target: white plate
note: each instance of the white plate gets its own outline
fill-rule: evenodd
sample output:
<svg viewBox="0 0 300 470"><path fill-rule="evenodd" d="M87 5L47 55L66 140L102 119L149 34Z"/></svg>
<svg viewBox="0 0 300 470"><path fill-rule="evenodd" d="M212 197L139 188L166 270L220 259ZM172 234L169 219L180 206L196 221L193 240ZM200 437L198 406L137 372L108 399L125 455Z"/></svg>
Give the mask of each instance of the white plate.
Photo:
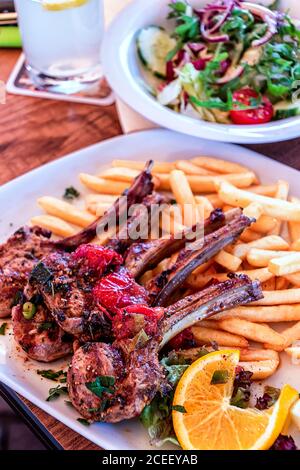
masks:
<svg viewBox="0 0 300 470"><path fill-rule="evenodd" d="M78 172L96 173L113 159L132 159L144 161L150 158L166 161L182 158L189 158L201 155L215 156L248 165L260 175L264 183L273 183L279 178L289 180L292 194L300 197L299 176L297 171L253 152L247 149L231 145L207 141L164 130L153 130L116 138L79 151L69 156L35 170L5 185L0 188L1 225L1 241L5 240L7 236L39 212L35 200L42 195L62 196L66 186L73 185L79 189ZM75 420L80 416L65 404L63 398L52 402L45 402L49 388L55 386L55 383L41 378L35 373L37 369L59 368L61 362L44 366L33 361L24 362L24 354L17 350L12 335L0 336L0 380L42 409L76 431L100 446L110 450L143 449L151 448L146 433L139 422L128 422L118 425L95 424L87 428ZM269 382L282 386L286 381L300 390L300 380L299 367L291 366L289 357L283 358L285 366Z"/></svg>
<svg viewBox="0 0 300 470"><path fill-rule="evenodd" d="M160 105L157 101L145 88L146 75L137 56L135 40L137 31L146 26L153 24L164 25L168 30L170 23L165 20L169 10L168 5L171 0L137 0L124 9L110 27L105 36L102 51L102 59L105 73L111 86L119 97L136 111L151 121L163 127L194 136L226 142L245 143L263 143L281 141L294 138L300 136L300 117L295 117L262 125L241 126L211 123L184 116ZM295 3L299 0L282 0L282 8L293 7L293 12L299 11L299 6ZM193 0L193 4L204 5L208 0Z"/></svg>

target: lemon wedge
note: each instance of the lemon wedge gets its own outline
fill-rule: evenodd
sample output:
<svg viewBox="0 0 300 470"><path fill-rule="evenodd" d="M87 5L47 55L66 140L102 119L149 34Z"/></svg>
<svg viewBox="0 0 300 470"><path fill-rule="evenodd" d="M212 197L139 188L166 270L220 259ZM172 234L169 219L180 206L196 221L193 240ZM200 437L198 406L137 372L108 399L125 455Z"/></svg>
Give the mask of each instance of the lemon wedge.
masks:
<svg viewBox="0 0 300 470"><path fill-rule="evenodd" d="M67 9L72 8L79 7L87 3L89 1L87 0L42 0L42 4L45 9L47 10L54 11L58 11Z"/></svg>
<svg viewBox="0 0 300 470"><path fill-rule="evenodd" d="M299 396L298 392L288 385L283 386L279 399L273 407L265 411L252 408L244 409L232 406L230 402L232 394L236 368L239 362L239 352L234 350L224 350L211 353L201 358L192 364L183 375L176 389L174 399L173 424L178 441L184 450L266 450L271 447L283 429L291 408ZM216 377L216 382L212 379Z"/></svg>

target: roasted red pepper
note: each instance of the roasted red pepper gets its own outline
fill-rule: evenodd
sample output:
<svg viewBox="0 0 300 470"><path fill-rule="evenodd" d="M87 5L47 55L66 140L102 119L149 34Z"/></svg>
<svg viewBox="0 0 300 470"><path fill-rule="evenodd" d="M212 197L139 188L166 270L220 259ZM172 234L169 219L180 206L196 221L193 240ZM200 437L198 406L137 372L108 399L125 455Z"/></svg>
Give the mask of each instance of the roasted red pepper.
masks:
<svg viewBox="0 0 300 470"><path fill-rule="evenodd" d="M117 253L113 250L97 245L90 244L86 244L78 247L72 255L73 260L81 263L81 268L91 271L96 272L98 276L102 275L106 272L109 267L116 267L120 266L123 262L123 258Z"/></svg>
<svg viewBox="0 0 300 470"><path fill-rule="evenodd" d="M112 273L104 277L99 281L98 281L93 290L93 295L97 301L111 312L117 314L119 310L130 305L141 304L149 304L148 292L140 285L136 283L134 279L125 268L121 268L116 272Z"/></svg>

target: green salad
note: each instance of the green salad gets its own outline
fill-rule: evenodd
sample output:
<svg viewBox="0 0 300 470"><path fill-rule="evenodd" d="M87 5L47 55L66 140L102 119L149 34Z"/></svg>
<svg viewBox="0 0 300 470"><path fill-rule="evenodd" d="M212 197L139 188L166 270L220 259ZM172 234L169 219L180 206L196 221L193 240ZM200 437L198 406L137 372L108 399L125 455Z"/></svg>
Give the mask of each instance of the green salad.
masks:
<svg viewBox="0 0 300 470"><path fill-rule="evenodd" d="M137 48L141 63L158 79L153 88L153 93L160 104L166 106L179 113L202 120L226 124L250 125L267 123L271 121L293 117L300 114L300 100L297 93L300 83L300 28L289 16L276 10L276 1L269 7L239 0L217 0L199 9L194 8L185 1L171 1L169 8L170 33L158 25L148 26L139 31L137 38Z"/></svg>

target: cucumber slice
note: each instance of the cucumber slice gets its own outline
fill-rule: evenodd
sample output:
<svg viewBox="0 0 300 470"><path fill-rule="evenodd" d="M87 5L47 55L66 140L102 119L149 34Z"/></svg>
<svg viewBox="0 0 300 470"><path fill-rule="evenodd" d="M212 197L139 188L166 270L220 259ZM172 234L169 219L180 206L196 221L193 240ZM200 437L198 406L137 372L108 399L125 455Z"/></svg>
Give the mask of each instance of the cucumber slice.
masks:
<svg viewBox="0 0 300 470"><path fill-rule="evenodd" d="M300 115L300 100L296 100L294 103L285 101L282 101L278 103L274 106L275 115L275 119L279 120L280 119L286 119L292 117L294 117Z"/></svg>
<svg viewBox="0 0 300 470"><path fill-rule="evenodd" d="M169 52L175 48L176 44L176 40L172 38L163 28L155 26L150 26L140 30L137 39L137 47L139 56L144 65L157 76L161 78L166 78L166 58Z"/></svg>

